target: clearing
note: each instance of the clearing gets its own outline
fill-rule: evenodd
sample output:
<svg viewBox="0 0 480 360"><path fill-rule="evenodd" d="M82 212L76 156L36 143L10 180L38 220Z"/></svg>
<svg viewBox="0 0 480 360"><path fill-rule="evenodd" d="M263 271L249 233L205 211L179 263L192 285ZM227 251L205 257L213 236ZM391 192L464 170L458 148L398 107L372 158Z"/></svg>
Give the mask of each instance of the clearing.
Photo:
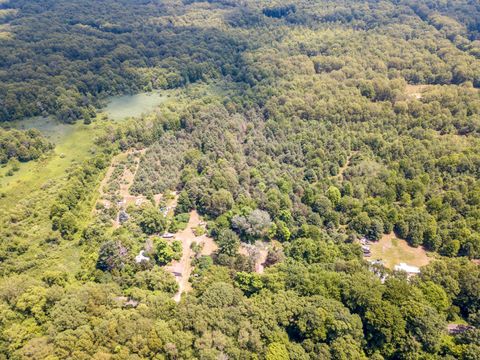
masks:
<svg viewBox="0 0 480 360"><path fill-rule="evenodd" d="M140 157L145 153L146 149L136 150L135 148L117 155L113 158L104 178L101 183L99 189L100 194L98 202L103 204L104 208L110 208L112 205L112 199L118 199L117 204L120 210L127 208L127 206L133 204L138 206L148 200L144 195L131 195L129 191L139 167L140 161ZM124 166L122 173L114 178L113 177L115 169L119 166ZM162 194L154 194L155 205L158 206L162 198ZM108 189L112 182L119 182L119 188L112 191ZM120 225L117 212L117 216L114 222L114 228L118 228ZM133 167L128 164L127 159L132 156Z"/></svg>
<svg viewBox="0 0 480 360"><path fill-rule="evenodd" d="M94 154L96 147L94 139L103 132L108 122L95 122L89 125L85 125L81 122L71 125L61 124L51 119L39 118L32 118L13 124L7 124L20 128L37 128L49 138L56 146L52 152L40 159L20 164L20 169L11 176L4 176L9 166L0 168L0 216L0 226L21 232L22 239L29 244L28 250L17 257L8 258L5 263L5 268L12 268L23 267L21 271L36 272L42 272L41 268L53 268L74 273L79 269L80 263L76 242L63 241L58 245L51 245L47 252L41 242L48 237L51 230L51 223L49 217L50 206L60 190L66 182L66 171L72 164L80 163ZM14 224L8 220L10 215L21 216L21 220ZM35 217L24 216L30 211L34 211L38 215ZM86 203L92 201L87 198Z"/></svg>
<svg viewBox="0 0 480 360"><path fill-rule="evenodd" d="M182 242L183 253L181 259L178 261L173 261L171 265L167 266L165 269L173 274L179 286L179 291L175 294L174 299L177 303L180 301L182 293L190 291L191 287L189 280L192 270L191 262L195 254L191 247L194 242L201 244L203 244L202 255L211 255L217 248L216 244L207 235L195 236L193 229L199 226L202 226L202 221L197 211L193 210L190 213L189 221L186 229L175 234L175 239L176 239Z"/></svg>
<svg viewBox="0 0 480 360"><path fill-rule="evenodd" d="M164 91L156 91L131 95L114 96L110 98L108 104L103 110L112 120L117 121L130 117L138 117L144 114L154 111L156 107L167 100L169 95Z"/></svg>
<svg viewBox="0 0 480 360"><path fill-rule="evenodd" d="M417 99L421 99L423 95L423 92L429 88L430 87L432 87L432 85L407 85L405 88L405 94L410 98Z"/></svg>
<svg viewBox="0 0 480 360"><path fill-rule="evenodd" d="M377 242L370 242L371 255L370 260L376 260L381 259L386 267L390 269L393 269L395 265L402 263L419 267L427 265L432 259L422 246L415 248L408 245L406 241L398 238L393 232L384 236Z"/></svg>

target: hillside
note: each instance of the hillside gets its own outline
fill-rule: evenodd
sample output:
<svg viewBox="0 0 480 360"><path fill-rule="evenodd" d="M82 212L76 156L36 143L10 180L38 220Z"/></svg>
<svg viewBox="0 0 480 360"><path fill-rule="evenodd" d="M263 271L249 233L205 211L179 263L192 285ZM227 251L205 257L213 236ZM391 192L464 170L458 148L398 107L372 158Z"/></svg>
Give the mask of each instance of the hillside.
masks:
<svg viewBox="0 0 480 360"><path fill-rule="evenodd" d="M292 1L282 0L154 0L0 0L0 359L335 359L477 359L480 352L480 7L475 1L345 0Z"/></svg>

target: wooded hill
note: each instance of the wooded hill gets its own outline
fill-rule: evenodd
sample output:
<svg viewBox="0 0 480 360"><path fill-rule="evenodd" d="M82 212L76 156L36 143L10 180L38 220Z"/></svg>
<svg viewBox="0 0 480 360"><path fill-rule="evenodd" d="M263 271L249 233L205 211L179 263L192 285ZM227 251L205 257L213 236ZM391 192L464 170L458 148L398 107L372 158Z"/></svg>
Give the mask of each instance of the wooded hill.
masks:
<svg viewBox="0 0 480 360"><path fill-rule="evenodd" d="M265 1L89 1L12 0L1 4L0 99L2 122L34 115L53 114L64 122L85 121L89 136L88 149L58 178L43 182L19 200L16 192L6 190L0 198L0 267L3 277L0 287L0 357L16 359L448 359L477 360L480 353L480 182L480 112L479 5L472 1ZM184 229L192 210L199 212L218 247L210 256L193 247L191 287L177 304L172 298L179 286L166 266L182 257L180 243L160 239L160 234ZM359 240L376 241L393 232L414 247L424 246L432 261L415 277L364 260ZM108 95L176 88L179 93L145 116L116 124L95 114ZM143 204L124 205L118 195L125 169L135 169L130 196L142 196ZM260 241L268 247L264 273L257 271L254 257L239 250ZM98 203L100 180L110 171L107 205ZM174 191L179 195L170 214L165 200L154 197ZM150 261L137 263L134 259L142 249ZM122 152L123 160L110 169L112 158Z"/></svg>

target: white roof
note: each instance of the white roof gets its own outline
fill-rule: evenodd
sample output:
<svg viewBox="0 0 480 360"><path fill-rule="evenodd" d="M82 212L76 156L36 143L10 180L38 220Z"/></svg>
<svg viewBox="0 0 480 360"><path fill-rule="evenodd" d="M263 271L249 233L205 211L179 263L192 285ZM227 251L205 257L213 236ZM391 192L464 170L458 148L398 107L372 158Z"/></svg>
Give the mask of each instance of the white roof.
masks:
<svg viewBox="0 0 480 360"><path fill-rule="evenodd" d="M143 261L149 261L149 257L145 256L144 255L144 250L142 250L135 258L136 263L139 263Z"/></svg>
<svg viewBox="0 0 480 360"><path fill-rule="evenodd" d="M408 265L405 263L400 263L399 265L395 265L394 270L399 271L404 271L410 274L416 274L420 273L420 269L419 268L414 266Z"/></svg>

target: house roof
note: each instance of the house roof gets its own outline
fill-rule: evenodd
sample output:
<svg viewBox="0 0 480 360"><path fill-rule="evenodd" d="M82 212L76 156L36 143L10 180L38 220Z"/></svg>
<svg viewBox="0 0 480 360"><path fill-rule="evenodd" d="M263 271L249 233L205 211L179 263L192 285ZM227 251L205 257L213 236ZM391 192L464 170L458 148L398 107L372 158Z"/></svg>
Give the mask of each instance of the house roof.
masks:
<svg viewBox="0 0 480 360"><path fill-rule="evenodd" d="M404 271L410 274L416 274L420 273L420 269L417 267L409 265L405 263L400 263L399 265L395 265L394 270L399 271Z"/></svg>

